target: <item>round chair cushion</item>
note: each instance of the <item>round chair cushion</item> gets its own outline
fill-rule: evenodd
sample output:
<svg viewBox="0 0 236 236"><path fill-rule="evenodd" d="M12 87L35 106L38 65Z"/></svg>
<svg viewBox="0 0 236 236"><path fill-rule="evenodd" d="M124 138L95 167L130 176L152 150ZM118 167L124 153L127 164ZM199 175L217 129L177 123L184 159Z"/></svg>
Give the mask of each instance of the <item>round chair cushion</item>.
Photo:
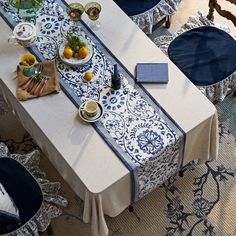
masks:
<svg viewBox="0 0 236 236"><path fill-rule="evenodd" d="M226 32L215 27L207 26L203 26L185 32L175 38L170 44L168 48L168 53L169 57L174 63L195 85L200 86L204 86L211 85L220 81L224 79L233 73L236 69L236 41Z"/></svg>
<svg viewBox="0 0 236 236"><path fill-rule="evenodd" d="M41 189L38 183L34 178L20 163L13 159L9 158L0 158L0 181L8 193L12 198L19 210L20 217L22 225L31 219L37 212L41 206L43 201L43 197Z"/></svg>
<svg viewBox="0 0 236 236"><path fill-rule="evenodd" d="M134 0L130 1L124 0L114 0L114 1L128 16L132 16L135 15L140 14L148 10L149 10L157 5L160 1L161 0Z"/></svg>

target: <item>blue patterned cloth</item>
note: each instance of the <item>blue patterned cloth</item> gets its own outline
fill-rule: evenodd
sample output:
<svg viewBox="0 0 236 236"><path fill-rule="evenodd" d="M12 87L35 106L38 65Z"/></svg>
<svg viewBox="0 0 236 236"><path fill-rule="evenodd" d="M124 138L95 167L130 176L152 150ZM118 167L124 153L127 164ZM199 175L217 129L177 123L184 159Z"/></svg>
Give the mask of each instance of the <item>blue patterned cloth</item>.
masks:
<svg viewBox="0 0 236 236"><path fill-rule="evenodd" d="M60 83L63 90L78 108L85 101L89 99L100 100L105 108L105 112L101 120L93 124L93 126L131 172L132 182L132 202L141 198L161 184L178 171L182 163L185 136L183 131L175 123L158 103L147 93L142 86L135 83L133 78L126 69L105 46L88 28L83 22L72 22L66 13L67 6L66 3L59 0L47 0L37 16L32 22L38 26L38 37L36 43L29 50L37 56L38 60L56 60L58 70L60 77ZM92 58L86 65L71 68L60 61L57 54L58 47L64 42L67 34L77 34L80 33L93 47L94 53ZM111 90L104 94L100 99L100 91L110 87L111 83L111 76L114 64L118 64L122 82L122 86L120 90ZM1 0L1 4L0 13L11 27L22 20L6 6L6 3ZM88 83L83 83L83 73L89 70L92 71L96 79Z"/></svg>

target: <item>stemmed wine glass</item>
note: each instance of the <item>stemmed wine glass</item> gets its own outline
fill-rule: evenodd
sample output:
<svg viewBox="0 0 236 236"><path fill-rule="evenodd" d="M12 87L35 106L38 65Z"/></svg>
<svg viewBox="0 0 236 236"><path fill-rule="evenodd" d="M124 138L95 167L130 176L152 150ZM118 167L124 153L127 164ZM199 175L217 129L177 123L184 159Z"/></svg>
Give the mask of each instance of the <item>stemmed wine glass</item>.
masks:
<svg viewBox="0 0 236 236"><path fill-rule="evenodd" d="M84 11L84 8L82 4L78 3L71 3L69 6L68 13L71 18L74 22L78 22L81 18L82 15Z"/></svg>
<svg viewBox="0 0 236 236"><path fill-rule="evenodd" d="M98 20L100 12L101 12L101 5L99 3L95 2L90 2L85 5L85 11L91 21L90 25L89 25L92 30L96 30L99 29L101 24L100 23Z"/></svg>
<svg viewBox="0 0 236 236"><path fill-rule="evenodd" d="M84 6L82 4L78 3L71 3L68 8L67 12L69 16L72 20L74 23L77 29L78 27L79 31L79 34L81 34L81 29L78 25L77 23L81 18L82 15L84 11Z"/></svg>

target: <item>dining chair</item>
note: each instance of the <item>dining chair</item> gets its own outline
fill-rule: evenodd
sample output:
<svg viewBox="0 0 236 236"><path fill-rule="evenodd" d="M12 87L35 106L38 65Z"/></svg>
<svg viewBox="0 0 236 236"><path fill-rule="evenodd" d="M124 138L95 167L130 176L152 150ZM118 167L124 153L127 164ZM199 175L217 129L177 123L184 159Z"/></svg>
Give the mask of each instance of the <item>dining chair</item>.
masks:
<svg viewBox="0 0 236 236"><path fill-rule="evenodd" d="M9 195L12 202L10 203L6 201L5 205L14 207L12 208L9 214L9 207L6 209L0 209L0 235L16 236L33 235L39 235L39 233L49 229L47 233L52 234L50 226L51 219L60 215L61 213L61 207L65 207L67 204L67 200L57 194L61 184L57 182L52 183L47 180L44 173L39 168L39 164L40 154L38 150L25 154L11 154L4 143L0 143L0 200L4 202L4 196ZM5 206L0 204L0 208Z"/></svg>
<svg viewBox="0 0 236 236"><path fill-rule="evenodd" d="M161 26L159 25L165 24L165 28L169 28L171 24L171 17L177 10L178 5L180 1L181 0L134 0L130 1L122 0L114 0L114 1L138 26L147 34L151 34L154 30L155 28Z"/></svg>
<svg viewBox="0 0 236 236"><path fill-rule="evenodd" d="M236 41L230 34L229 28L224 26L218 25L213 23L214 15L214 11L232 21L236 27L236 17L228 11L222 9L216 0L209 0L209 13L206 18L199 12L197 17L190 17L187 23L181 27L181 29L171 36L162 36L153 40L156 44L163 52L167 54L172 61L188 78L193 84L197 86L210 101L214 102L223 101L223 100L229 92L236 92Z"/></svg>

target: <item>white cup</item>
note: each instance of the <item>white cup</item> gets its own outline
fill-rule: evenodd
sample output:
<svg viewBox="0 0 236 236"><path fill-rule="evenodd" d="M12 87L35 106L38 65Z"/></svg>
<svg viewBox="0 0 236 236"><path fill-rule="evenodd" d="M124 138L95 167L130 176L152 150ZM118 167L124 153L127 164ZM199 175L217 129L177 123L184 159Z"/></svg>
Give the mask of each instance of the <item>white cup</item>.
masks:
<svg viewBox="0 0 236 236"><path fill-rule="evenodd" d="M11 35L8 39L9 44L20 45L24 47L28 47L32 45L36 39L37 36L36 31L36 27L31 23L27 22L23 22L16 25L13 31L13 35Z"/></svg>
<svg viewBox="0 0 236 236"><path fill-rule="evenodd" d="M85 113L88 117L93 117L97 115L98 111L98 106L97 102L93 100L90 100L86 102L83 109Z"/></svg>

